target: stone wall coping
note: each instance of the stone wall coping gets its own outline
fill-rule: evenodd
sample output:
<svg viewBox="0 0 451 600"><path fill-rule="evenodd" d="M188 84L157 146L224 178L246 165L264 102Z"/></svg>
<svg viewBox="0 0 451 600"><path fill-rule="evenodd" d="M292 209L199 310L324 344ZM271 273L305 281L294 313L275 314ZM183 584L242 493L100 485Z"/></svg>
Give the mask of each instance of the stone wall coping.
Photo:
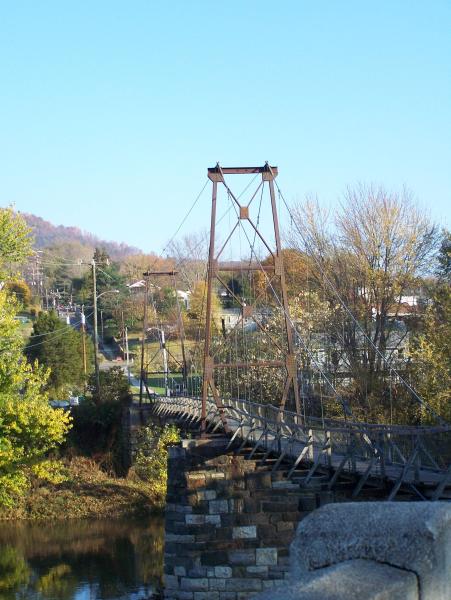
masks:
<svg viewBox="0 0 451 600"><path fill-rule="evenodd" d="M300 582L287 585L280 588L274 588L256 596L253 600L415 600L419 599L417 577L413 573L373 561L357 559L343 562L332 566L319 569L310 573Z"/></svg>
<svg viewBox="0 0 451 600"><path fill-rule="evenodd" d="M299 524L295 538L291 546L291 576L296 582L313 570L354 559L364 559L386 564L413 572L418 576L421 592L421 599L447 600L451 599L451 502L362 502L352 503L330 504L322 507L309 515Z"/></svg>

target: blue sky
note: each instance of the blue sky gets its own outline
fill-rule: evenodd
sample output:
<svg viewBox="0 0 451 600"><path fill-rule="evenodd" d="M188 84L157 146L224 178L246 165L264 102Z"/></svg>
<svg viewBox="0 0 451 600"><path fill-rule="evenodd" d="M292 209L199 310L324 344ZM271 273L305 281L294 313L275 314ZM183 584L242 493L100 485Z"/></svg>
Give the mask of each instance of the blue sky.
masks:
<svg viewBox="0 0 451 600"><path fill-rule="evenodd" d="M325 205L334 205L347 185L361 181L382 183L391 189L407 186L438 223L451 227L451 35L451 4L448 0L310 1L231 1L219 3L195 1L153 2L149 0L56 2L0 1L0 204L37 214L57 224L75 225L104 237L136 245L147 251L160 251L206 180L206 169L219 161L225 166L259 164L267 160L279 166L279 183L289 202L314 192ZM203 194L199 213L186 223L186 232L208 224L209 194Z"/></svg>

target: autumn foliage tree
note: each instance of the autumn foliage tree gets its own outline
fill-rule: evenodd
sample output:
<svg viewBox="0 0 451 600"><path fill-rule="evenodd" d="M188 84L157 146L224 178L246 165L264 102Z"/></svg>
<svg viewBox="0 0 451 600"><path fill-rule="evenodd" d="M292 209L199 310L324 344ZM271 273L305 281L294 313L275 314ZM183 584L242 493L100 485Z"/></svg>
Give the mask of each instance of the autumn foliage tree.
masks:
<svg viewBox="0 0 451 600"><path fill-rule="evenodd" d="M294 226L291 233L291 245L308 257L310 273L318 288L322 290L334 314L335 329L331 330L339 341L353 377L354 391L348 390L353 395L355 412L368 419L383 420L388 418L384 403L386 379L397 357L396 350L402 338L394 335L403 297L420 283L422 277L427 273L438 242L438 230L416 207L410 194L405 190L400 193L390 192L382 187L360 185L348 189L334 219L314 201L294 206ZM400 418L407 413L401 411Z"/></svg>
<svg viewBox="0 0 451 600"><path fill-rule="evenodd" d="M45 386L49 373L36 363L32 364L27 362L22 352L23 340L19 330L19 322L15 319L18 309L17 300L4 289L0 293L0 506L11 506L17 497L25 493L33 477L57 481L61 476L58 464L48 459L48 453L62 443L70 426L70 417L61 410L54 410L49 406ZM22 218L9 209L1 209L0 214L0 264L4 270L10 260L16 264L26 259L31 253L31 240L26 226Z"/></svg>
<svg viewBox="0 0 451 600"><path fill-rule="evenodd" d="M431 287L431 301L426 310L422 328L413 339L410 354L412 379L417 390L435 411L446 421L451 422L451 267L451 236L449 232L444 232L438 259L437 278ZM422 419L430 420L430 414L422 413Z"/></svg>

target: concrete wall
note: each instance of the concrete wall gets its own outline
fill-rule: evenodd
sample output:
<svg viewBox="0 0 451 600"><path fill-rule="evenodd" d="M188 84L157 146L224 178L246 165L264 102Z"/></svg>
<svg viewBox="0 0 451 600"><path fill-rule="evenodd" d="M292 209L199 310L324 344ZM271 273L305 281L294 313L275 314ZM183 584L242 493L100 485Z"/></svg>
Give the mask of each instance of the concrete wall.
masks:
<svg viewBox="0 0 451 600"><path fill-rule="evenodd" d="M314 512L299 524L295 538L291 546L291 567L288 585L257 596L258 600L351 600L355 599L376 600L451 600L451 503L439 502L402 503L386 502L369 502L365 503L346 503L326 506Z"/></svg>

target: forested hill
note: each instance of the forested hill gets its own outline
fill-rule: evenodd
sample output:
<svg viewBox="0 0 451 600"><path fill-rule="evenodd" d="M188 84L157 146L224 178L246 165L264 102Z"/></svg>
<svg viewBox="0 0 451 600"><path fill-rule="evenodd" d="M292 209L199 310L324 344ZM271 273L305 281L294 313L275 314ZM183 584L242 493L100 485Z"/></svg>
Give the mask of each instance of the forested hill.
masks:
<svg viewBox="0 0 451 600"><path fill-rule="evenodd" d="M94 235L83 231L76 227L68 227L61 225L56 226L49 222L35 215L22 213L28 225L32 228L35 239L35 247L39 249L53 247L68 244L76 244L91 249L98 247L104 248L112 258L117 259L130 255L137 254L141 252L138 248L130 246L126 244L102 240Z"/></svg>

